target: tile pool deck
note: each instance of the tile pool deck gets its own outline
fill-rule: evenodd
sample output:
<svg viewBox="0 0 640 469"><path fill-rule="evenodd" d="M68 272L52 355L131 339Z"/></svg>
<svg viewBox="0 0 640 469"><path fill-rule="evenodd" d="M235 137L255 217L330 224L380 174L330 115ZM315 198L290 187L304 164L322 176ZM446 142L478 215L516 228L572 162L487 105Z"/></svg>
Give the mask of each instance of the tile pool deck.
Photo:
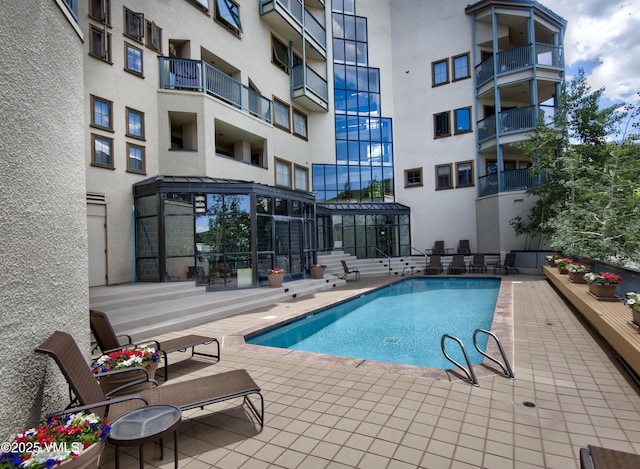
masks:
<svg viewBox="0 0 640 469"><path fill-rule="evenodd" d="M314 309L356 295L389 280L366 278L340 287L162 336L168 338L188 333L217 336L223 342L222 360L217 363L198 358L180 361L181 356L172 357L172 381L245 367L264 391L266 422L261 430L237 401L185 412L178 442L181 468L417 468L579 468L578 449L588 444L640 454L640 398L637 385L630 379L609 347L563 299L543 276L517 275L503 278L513 296L513 366L516 381L484 372L478 388L459 380L449 381L446 375L380 366L361 366L320 357L310 360L296 354L264 353L264 348L242 345L237 333L304 310ZM165 451L165 460L159 460L160 447L148 445L145 451L146 467L173 467L172 451ZM126 448L119 459L123 468L138 467L137 448ZM113 448L106 447L100 468L113 468ZM534 402L536 407L526 407L523 402Z"/></svg>

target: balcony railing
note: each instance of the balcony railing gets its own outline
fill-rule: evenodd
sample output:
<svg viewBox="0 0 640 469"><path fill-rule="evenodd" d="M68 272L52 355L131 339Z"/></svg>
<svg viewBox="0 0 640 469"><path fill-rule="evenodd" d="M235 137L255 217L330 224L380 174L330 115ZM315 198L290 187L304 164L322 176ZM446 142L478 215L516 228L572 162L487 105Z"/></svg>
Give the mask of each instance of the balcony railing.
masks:
<svg viewBox="0 0 640 469"><path fill-rule="evenodd" d="M160 57L160 89L173 89L188 90L206 93L242 110L269 123L272 123L271 100L263 96L217 69L204 62L195 60Z"/></svg>
<svg viewBox="0 0 640 469"><path fill-rule="evenodd" d="M480 197L493 194L500 192L504 192L526 190L533 186L534 181L530 174L528 169L515 169L517 170L504 171L500 173L495 173L478 177L479 193Z"/></svg>
<svg viewBox="0 0 640 469"><path fill-rule="evenodd" d="M496 59L496 64L495 71L498 75L516 72L531 67L534 63L539 67L563 68L563 50L561 46L539 43L534 43L516 47L499 52L495 55ZM490 56L475 67L477 82L477 87L485 83L494 78L494 56Z"/></svg>
<svg viewBox="0 0 640 469"><path fill-rule="evenodd" d="M292 70L292 89L295 90L306 87L326 103L328 103L328 86L327 81L323 78L311 68L302 64L295 66Z"/></svg>
<svg viewBox="0 0 640 469"><path fill-rule="evenodd" d="M326 49L326 27L305 8L300 0L260 0L260 9L261 13L275 10L274 4L278 4L280 7L288 12L300 26L304 28L322 47Z"/></svg>
<svg viewBox="0 0 640 469"><path fill-rule="evenodd" d="M478 141L482 142L495 137L498 129L501 135L515 133L523 132L534 129L537 125L536 114L536 106L528 106L526 107L514 108L503 111L498 114L497 122L495 115L491 115L477 122ZM549 125L553 124L553 120L555 113L555 107L541 104L538 108L538 115L543 118L545 124ZM498 128L495 124L498 123Z"/></svg>

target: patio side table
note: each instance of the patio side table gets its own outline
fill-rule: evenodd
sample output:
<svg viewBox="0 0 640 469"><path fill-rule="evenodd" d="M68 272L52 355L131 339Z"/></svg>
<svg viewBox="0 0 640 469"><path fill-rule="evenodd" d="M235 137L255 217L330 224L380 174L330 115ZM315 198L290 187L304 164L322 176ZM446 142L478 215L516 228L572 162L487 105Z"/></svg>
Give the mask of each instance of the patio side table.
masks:
<svg viewBox="0 0 640 469"><path fill-rule="evenodd" d="M115 446L115 457L116 469L119 469L119 446L139 446L140 469L144 469L144 458L143 447L145 443L160 440L161 450L161 460L163 456L163 436L172 432L174 436L174 458L175 468L178 469L178 453L177 430L181 422L182 417L181 410L174 406L168 405L150 405L132 411L116 419L111 425L111 430L107 441Z"/></svg>

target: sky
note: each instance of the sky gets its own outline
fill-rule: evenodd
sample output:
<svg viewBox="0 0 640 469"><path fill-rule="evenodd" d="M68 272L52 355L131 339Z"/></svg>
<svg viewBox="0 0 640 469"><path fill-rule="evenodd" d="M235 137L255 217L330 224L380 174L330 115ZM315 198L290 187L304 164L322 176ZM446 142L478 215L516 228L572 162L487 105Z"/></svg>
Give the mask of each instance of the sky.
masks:
<svg viewBox="0 0 640 469"><path fill-rule="evenodd" d="M640 90L640 0L537 0L544 5L568 21L567 30L565 37L565 64L567 72L567 78L571 79L580 67L584 69L589 84L594 92L602 87L606 88L601 105L608 105L623 102L637 102L640 98L638 94Z"/></svg>

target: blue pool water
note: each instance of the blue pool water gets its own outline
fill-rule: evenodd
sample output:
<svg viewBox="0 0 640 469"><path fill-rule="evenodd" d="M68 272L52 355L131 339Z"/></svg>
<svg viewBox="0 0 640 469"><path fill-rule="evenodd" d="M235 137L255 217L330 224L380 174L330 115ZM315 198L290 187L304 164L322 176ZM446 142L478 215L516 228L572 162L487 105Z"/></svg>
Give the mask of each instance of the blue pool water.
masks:
<svg viewBox="0 0 640 469"><path fill-rule="evenodd" d="M247 339L246 343L355 358L412 365L449 370L453 366L442 354L440 342L443 334L449 334L462 339L472 364L482 363L483 357L474 349L472 338L474 330L480 327L490 331L500 285L500 279L458 278L409 278L354 299L311 314L288 324ZM449 339L446 351L455 359L462 362L462 355L455 343ZM487 336L483 334L477 338L482 351L486 349Z"/></svg>

